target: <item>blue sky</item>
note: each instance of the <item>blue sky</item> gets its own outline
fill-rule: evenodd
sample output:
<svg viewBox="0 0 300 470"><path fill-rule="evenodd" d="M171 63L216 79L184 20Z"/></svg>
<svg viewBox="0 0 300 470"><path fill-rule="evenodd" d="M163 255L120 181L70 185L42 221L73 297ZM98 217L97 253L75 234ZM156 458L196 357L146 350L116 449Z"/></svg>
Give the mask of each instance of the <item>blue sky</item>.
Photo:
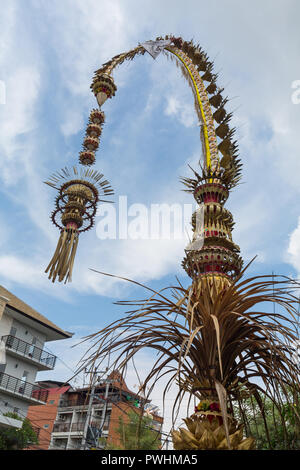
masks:
<svg viewBox="0 0 300 470"><path fill-rule="evenodd" d="M298 277L300 258L299 176L300 172L299 144L300 106L292 103L292 83L300 78L299 59L300 41L298 21L300 2L288 0L240 2L236 0L180 1L90 0L12 1L3 3L0 20L0 78L6 85L6 104L0 104L0 283L63 328L75 333L74 339L49 344L49 348L63 359L68 368L60 361L54 373L41 373L39 378L68 379L84 348L69 348L84 335L95 331L122 315L123 309L113 305L113 301L144 297L147 293L131 285L95 274L89 268L129 277L157 289L173 283L176 275L187 285L189 281L180 267L186 240L99 240L95 228L80 237L72 284L50 283L44 272L56 246L58 233L49 220L56 192L42 183L53 172L77 162L90 110L96 106L96 101L89 88L94 71L114 55L131 49L141 42L170 33L199 42L215 63L215 71L220 73L218 83L232 99L226 108L233 111L243 165L243 184L233 191L226 207L232 211L236 224L233 237L246 261L258 255L249 273L281 273ZM132 62L124 64L113 74L119 91L103 107L106 117L96 164L113 186L116 202L119 195L127 195L129 203L190 203L192 198L183 192L178 177L188 174L187 162L195 166L202 154L192 94L178 68L162 55L155 60L146 54ZM140 364L151 363L146 353Z"/></svg>

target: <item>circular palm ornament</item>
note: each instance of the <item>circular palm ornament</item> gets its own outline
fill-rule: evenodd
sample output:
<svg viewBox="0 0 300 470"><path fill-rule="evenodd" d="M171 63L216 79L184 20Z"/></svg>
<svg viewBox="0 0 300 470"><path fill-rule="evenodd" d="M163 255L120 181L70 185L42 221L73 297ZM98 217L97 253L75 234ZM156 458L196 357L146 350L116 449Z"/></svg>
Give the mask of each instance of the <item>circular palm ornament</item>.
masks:
<svg viewBox="0 0 300 470"><path fill-rule="evenodd" d="M55 252L45 272L49 274L49 280L50 278L54 283L57 277L59 281L71 281L72 277L72 271L78 243L79 233L87 231L93 227L98 202L106 202L101 198L114 194L109 183L100 172L82 168L78 171L75 166L70 170L66 168L55 174L45 183L58 190L58 195L55 202L55 208L51 216L53 224L60 229L61 233Z"/></svg>

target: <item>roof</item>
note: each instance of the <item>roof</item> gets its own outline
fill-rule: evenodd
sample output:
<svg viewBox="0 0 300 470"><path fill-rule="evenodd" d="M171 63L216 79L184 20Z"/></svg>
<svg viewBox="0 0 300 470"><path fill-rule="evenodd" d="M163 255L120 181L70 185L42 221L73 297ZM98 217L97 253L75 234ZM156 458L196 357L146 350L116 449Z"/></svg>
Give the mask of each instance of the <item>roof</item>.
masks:
<svg viewBox="0 0 300 470"><path fill-rule="evenodd" d="M60 388L66 386L71 387L71 385L67 382L58 381L52 380L42 380L44 381L40 381L34 382L38 385L43 388L51 389L52 388Z"/></svg>
<svg viewBox="0 0 300 470"><path fill-rule="evenodd" d="M110 373L110 375L106 378L111 382L111 386L115 389L118 389L120 393L122 392L130 394L130 395L140 399L143 399L144 397L135 392L131 391L127 386L123 377L119 371L115 370ZM92 389L90 385L85 387L81 387L77 389L69 390L69 393L75 393L73 394L84 392L88 392ZM106 381L101 381L100 379L100 381L96 386L96 390L107 387L106 386ZM147 402L151 400L146 399Z"/></svg>
<svg viewBox="0 0 300 470"><path fill-rule="evenodd" d="M68 332L63 330L34 309L2 286L0 284L0 296L4 296L7 305L18 312L43 325L55 331L66 338L72 337L73 333Z"/></svg>
<svg viewBox="0 0 300 470"><path fill-rule="evenodd" d="M47 388L44 389L48 390L48 400L49 402L49 397L55 395L60 394L58 395L63 395L65 393L69 390L71 386L69 385L65 385L67 386L62 386L54 388L53 387Z"/></svg>

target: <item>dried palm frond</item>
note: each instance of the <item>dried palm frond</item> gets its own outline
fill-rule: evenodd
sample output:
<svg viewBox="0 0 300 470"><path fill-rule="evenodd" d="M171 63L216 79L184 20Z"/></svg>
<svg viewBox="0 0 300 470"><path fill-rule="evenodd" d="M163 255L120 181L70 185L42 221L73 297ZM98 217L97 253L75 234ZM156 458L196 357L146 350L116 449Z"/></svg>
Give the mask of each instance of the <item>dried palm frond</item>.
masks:
<svg viewBox="0 0 300 470"><path fill-rule="evenodd" d="M112 368L123 369L134 356L144 348L150 348L158 352L158 357L143 383L145 387L154 381L170 376L164 391L166 395L169 386L174 381L179 384L179 392L173 408L173 413L184 393L188 392L200 399L206 394L206 389L215 390L217 382L227 391L229 402L236 401L242 404L242 391L246 392L258 402L260 396L266 396L276 404L276 394L279 387L283 390L291 389L299 393L298 367L292 359L289 347L297 338L297 307L299 302L293 292L300 286L288 278L280 276L257 276L244 279L244 271L235 281L225 289L218 291L216 282L205 279L200 288L193 285L187 289L178 284L158 292L148 288L153 293L147 300L117 302L117 304L135 307L124 317L85 339L95 342L83 358L84 366L101 363L108 353L115 352L117 356ZM258 306L264 303L278 304L282 312L273 314L259 310ZM117 330L119 335L111 342L112 335L116 335ZM167 295L165 291L171 291L171 296Z"/></svg>

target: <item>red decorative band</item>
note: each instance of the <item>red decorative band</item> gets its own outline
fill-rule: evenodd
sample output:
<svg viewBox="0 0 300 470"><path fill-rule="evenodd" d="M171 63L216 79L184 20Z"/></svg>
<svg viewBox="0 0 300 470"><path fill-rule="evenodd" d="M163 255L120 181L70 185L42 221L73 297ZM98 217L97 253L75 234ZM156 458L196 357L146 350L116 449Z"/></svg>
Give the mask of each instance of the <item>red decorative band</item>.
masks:
<svg viewBox="0 0 300 470"><path fill-rule="evenodd" d="M78 225L74 222L69 222L66 226L67 229L75 229L75 231L78 227Z"/></svg>

